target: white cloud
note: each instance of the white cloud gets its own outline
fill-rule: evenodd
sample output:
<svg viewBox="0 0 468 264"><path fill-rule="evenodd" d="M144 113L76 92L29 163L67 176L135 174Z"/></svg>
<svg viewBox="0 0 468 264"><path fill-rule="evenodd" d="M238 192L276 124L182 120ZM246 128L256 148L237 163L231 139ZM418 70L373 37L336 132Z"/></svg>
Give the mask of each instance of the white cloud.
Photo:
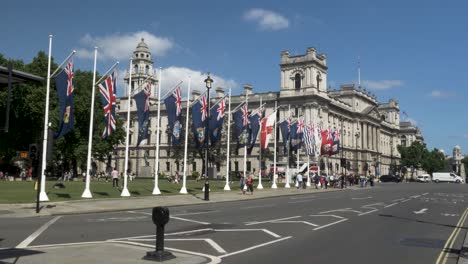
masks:
<svg viewBox="0 0 468 264"><path fill-rule="evenodd" d="M90 59L94 58L94 46L98 47L98 59L109 59L118 60L127 59L131 57L137 45L140 41L143 38L153 56L164 56L174 45L173 41L164 37L160 37L146 31L139 31L137 32L123 34L119 33L103 36L92 36L88 34L81 38L80 42L83 47L77 48L77 57L86 58Z"/></svg>
<svg viewBox="0 0 468 264"><path fill-rule="evenodd" d="M364 80L363 82L363 86L371 90L386 90L398 87L403 85L405 83L401 80Z"/></svg>
<svg viewBox="0 0 468 264"><path fill-rule="evenodd" d="M258 28L261 30L277 30L284 29L289 27L289 20L283 16L279 14L272 11L257 8L253 8L245 12L244 16L243 16L245 20L249 21L253 21L257 23Z"/></svg>
<svg viewBox="0 0 468 264"><path fill-rule="evenodd" d="M433 90L428 96L436 98L446 98L455 96L456 95L452 92L450 92L444 91L444 92L437 90Z"/></svg>

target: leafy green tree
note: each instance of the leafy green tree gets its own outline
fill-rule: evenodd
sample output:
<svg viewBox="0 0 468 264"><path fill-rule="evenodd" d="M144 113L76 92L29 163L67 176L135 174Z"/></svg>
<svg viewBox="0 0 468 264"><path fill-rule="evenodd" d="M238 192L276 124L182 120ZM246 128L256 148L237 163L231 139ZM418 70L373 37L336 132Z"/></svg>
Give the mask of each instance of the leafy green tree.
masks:
<svg viewBox="0 0 468 264"><path fill-rule="evenodd" d="M422 168L431 175L434 172L441 171L444 169L445 165L445 158L444 154L437 149L433 149L432 151L426 151L426 152L423 158L422 164Z"/></svg>
<svg viewBox="0 0 468 264"><path fill-rule="evenodd" d="M401 156L401 165L407 167L405 168L410 169L412 167L415 169L420 168L423 163L424 158L427 154L426 153L428 152L425 144L418 141L415 141L408 147L400 145L397 148ZM412 173L412 177L413 175L413 171L411 171Z"/></svg>

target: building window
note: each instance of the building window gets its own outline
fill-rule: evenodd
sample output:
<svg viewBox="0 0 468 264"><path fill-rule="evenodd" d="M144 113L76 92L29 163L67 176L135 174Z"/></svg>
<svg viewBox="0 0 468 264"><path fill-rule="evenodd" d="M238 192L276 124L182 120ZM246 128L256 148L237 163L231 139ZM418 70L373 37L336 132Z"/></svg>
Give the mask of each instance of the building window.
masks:
<svg viewBox="0 0 468 264"><path fill-rule="evenodd" d="M236 161L234 163L234 169L235 167L234 171L237 172L239 171L239 163L240 162Z"/></svg>
<svg viewBox="0 0 468 264"><path fill-rule="evenodd" d="M146 65L145 70L145 74L149 74L149 67L150 66Z"/></svg>
<svg viewBox="0 0 468 264"><path fill-rule="evenodd" d="M402 136L401 137L401 145L403 146L407 146L407 140L405 135L404 135Z"/></svg>
<svg viewBox="0 0 468 264"><path fill-rule="evenodd" d="M249 171L250 173L251 169L251 163L252 162L248 161L246 163L247 169L246 167L246 171Z"/></svg>
<svg viewBox="0 0 468 264"><path fill-rule="evenodd" d="M317 89L320 89L320 84L322 80L321 76L319 73L316 78L317 85Z"/></svg>
<svg viewBox="0 0 468 264"><path fill-rule="evenodd" d="M295 84L295 89L300 89L301 87L301 75L298 73L297 73L294 78Z"/></svg>
<svg viewBox="0 0 468 264"><path fill-rule="evenodd" d="M166 171L170 171L170 162L166 162Z"/></svg>
<svg viewBox="0 0 468 264"><path fill-rule="evenodd" d="M138 73L138 66L136 63L134 66L134 73Z"/></svg>
<svg viewBox="0 0 468 264"><path fill-rule="evenodd" d="M180 169L180 165L179 161L176 161L176 170L179 171Z"/></svg>

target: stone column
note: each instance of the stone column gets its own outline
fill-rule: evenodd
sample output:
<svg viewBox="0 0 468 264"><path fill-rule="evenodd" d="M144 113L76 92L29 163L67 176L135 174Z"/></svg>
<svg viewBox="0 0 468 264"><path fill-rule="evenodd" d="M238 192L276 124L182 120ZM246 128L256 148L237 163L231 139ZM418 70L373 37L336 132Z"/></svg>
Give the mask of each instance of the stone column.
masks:
<svg viewBox="0 0 468 264"><path fill-rule="evenodd" d="M367 129L367 125L368 124L364 123L362 125L362 139L363 137L362 144L362 149L367 149L367 135L368 137Z"/></svg>

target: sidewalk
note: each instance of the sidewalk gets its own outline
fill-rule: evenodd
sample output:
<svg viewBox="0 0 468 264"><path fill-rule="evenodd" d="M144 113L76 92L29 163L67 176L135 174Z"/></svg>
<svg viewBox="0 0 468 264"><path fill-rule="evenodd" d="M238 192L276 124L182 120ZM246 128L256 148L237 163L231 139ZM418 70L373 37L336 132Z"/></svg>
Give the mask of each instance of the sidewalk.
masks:
<svg viewBox="0 0 468 264"><path fill-rule="evenodd" d="M145 209L157 206L174 206L234 201L283 196L338 191L342 190L333 188L323 189L316 189L312 186L307 189L297 189L293 186L288 189L284 188L272 189L269 187L261 190L255 189L253 195L247 194L243 195L238 191L210 192L210 201L205 201L203 192L195 195L189 194L182 194L165 196L161 195L133 198L99 199L94 199L54 202L55 201L41 202L41 209L37 215L35 209L36 203L24 204L4 204L0 205L0 218L27 217L54 215L64 215L103 212ZM356 185L343 190L359 189L361 188Z"/></svg>
<svg viewBox="0 0 468 264"><path fill-rule="evenodd" d="M461 264L468 264L468 232L467 230L465 237L464 242L462 246L462 248L459 255L458 262L456 263Z"/></svg>

